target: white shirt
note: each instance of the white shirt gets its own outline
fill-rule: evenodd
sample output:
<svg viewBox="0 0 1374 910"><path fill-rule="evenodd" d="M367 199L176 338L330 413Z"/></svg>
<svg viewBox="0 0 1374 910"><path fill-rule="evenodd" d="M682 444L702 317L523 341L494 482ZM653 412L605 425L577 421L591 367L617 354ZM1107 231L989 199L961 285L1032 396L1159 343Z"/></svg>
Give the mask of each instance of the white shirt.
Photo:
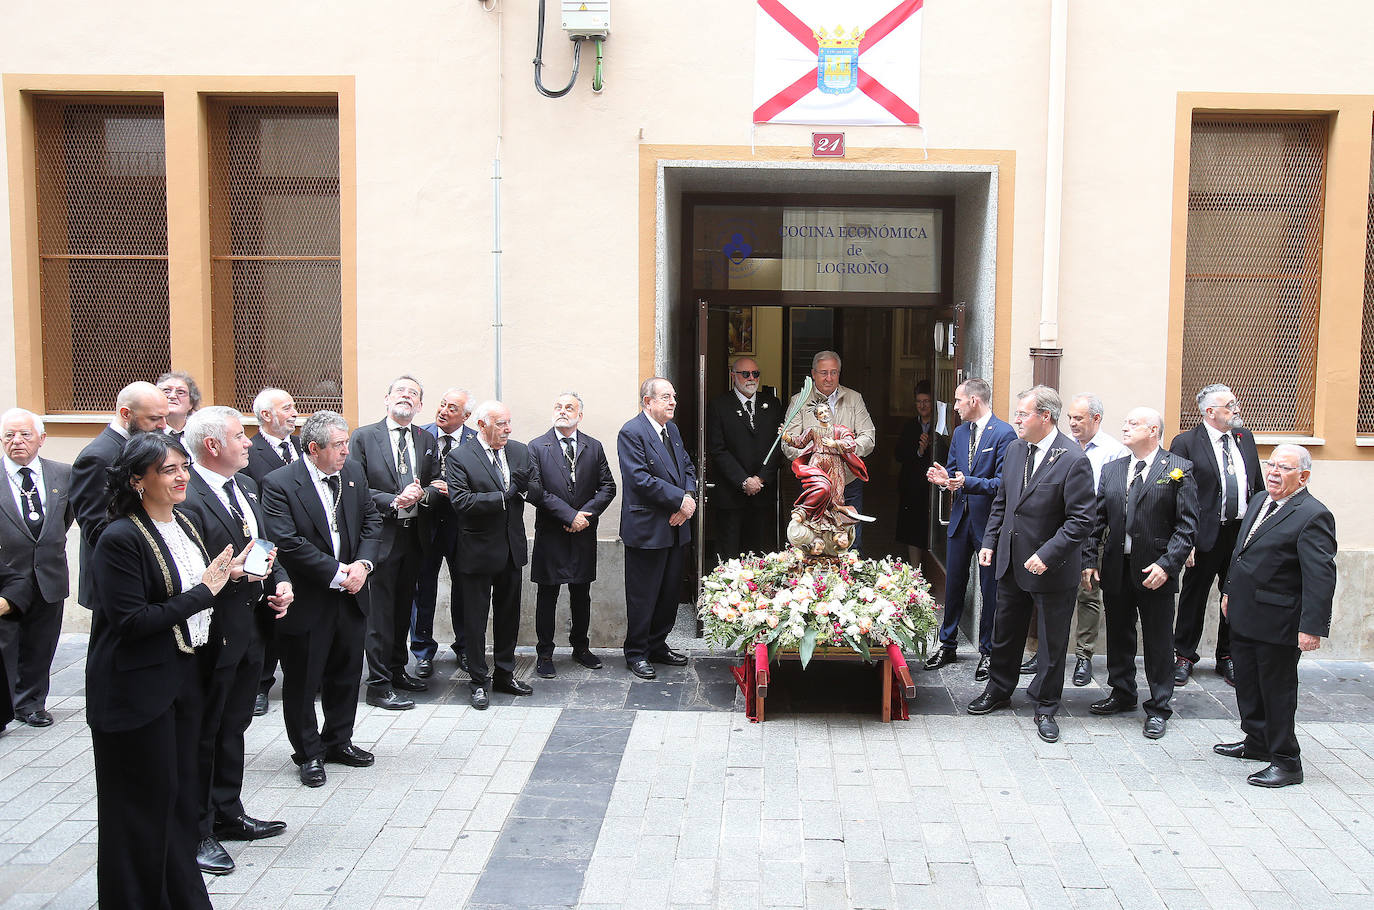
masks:
<svg viewBox="0 0 1374 910"><path fill-rule="evenodd" d="M130 432L125 428L112 421L109 425L110 428L127 440L130 438Z"/></svg>
<svg viewBox="0 0 1374 910"><path fill-rule="evenodd" d="M439 444L439 452L443 452L443 443L445 439L451 440L449 447L450 454L461 445L462 424L452 433L445 432L435 424L436 438Z"/></svg>
<svg viewBox="0 0 1374 910"><path fill-rule="evenodd" d="M19 474L19 470L23 467L5 455L3 460L11 489L11 493L14 497L21 517L25 516L29 511L29 507L21 490L23 478ZM43 514L46 515L47 500L40 459L36 456L27 467L31 470L40 503L44 508Z"/></svg>
<svg viewBox="0 0 1374 910"><path fill-rule="evenodd" d="M975 462L977 455L981 449L981 444L984 433L993 415L989 408L982 416L974 421L971 430L972 435L970 441L973 445L975 450L974 455ZM971 471L973 465L969 464L969 470Z"/></svg>
<svg viewBox="0 0 1374 910"><path fill-rule="evenodd" d="M1129 458L1129 463L1127 469L1127 484L1128 498L1135 483L1144 483L1160 451L1159 445L1142 459L1135 457L1129 450L1125 450L1123 445L1123 450ZM1124 552L1129 555L1132 551L1132 541L1130 531L1127 527L1123 542ZM1137 463L1144 460L1145 466L1138 479L1132 480L1135 475L1137 464Z"/></svg>
<svg viewBox="0 0 1374 910"><path fill-rule="evenodd" d="M333 555L338 558L340 551L340 533L338 528L342 518L340 504L337 515L332 492L325 480L325 476L311 459L305 458L305 462L314 482L315 489L321 500L330 528L330 535ZM343 590L342 582L347 576L346 567L340 562L338 570L330 585L332 589ZM340 499L343 497L341 479Z"/></svg>
<svg viewBox="0 0 1374 910"><path fill-rule="evenodd" d="M1230 447L1231 461L1235 470L1239 502L1235 503L1224 502L1221 517L1223 521L1245 516L1247 504L1247 493L1248 489L1246 467L1238 445L1232 436L1226 444ZM1226 495L1226 480L1227 474L1222 449L1222 441L1223 433L1204 421L1203 425L1210 438L1218 470L1219 486L1223 500Z"/></svg>
<svg viewBox="0 0 1374 910"><path fill-rule="evenodd" d="M504 453L504 446L500 449L492 449L485 440L479 437L479 441L485 452L486 457L488 461L495 459L501 475L505 489L509 490L510 484L510 475L508 466Z"/></svg>
<svg viewBox="0 0 1374 910"><path fill-rule="evenodd" d="M646 418L650 423L653 428L656 435L661 439L666 428L664 425L660 424L646 410L642 412Z"/></svg>
<svg viewBox="0 0 1374 910"><path fill-rule="evenodd" d="M416 446L416 435L408 425L404 427L388 416L385 421L390 445L393 465L397 470L400 481L403 488L416 479L415 472L417 463ZM400 474L399 444L400 434L396 430L405 429L407 442L407 457L410 467L410 473ZM397 518L410 518L418 515L418 503L403 509L396 509Z"/></svg>
<svg viewBox="0 0 1374 910"><path fill-rule="evenodd" d="M1031 443L1029 439L1025 441L1036 446L1034 457L1034 462L1032 468L1032 476L1038 471L1045 457L1047 452L1057 435L1057 428L1052 426L1044 438L1035 443Z"/></svg>
<svg viewBox="0 0 1374 910"><path fill-rule="evenodd" d="M230 507L228 496L223 485L231 479L196 462L192 467L205 481L216 495L220 502L232 513L236 510L242 514L245 522L248 526L250 539L259 537L259 530L253 510L249 506L243 493L235 482L234 488L236 492L234 508Z"/></svg>
<svg viewBox="0 0 1374 910"><path fill-rule="evenodd" d="M1119 440L1103 431L1099 431L1088 443L1084 451L1089 460L1093 475L1095 492L1100 486L1100 479L1102 466L1119 458L1129 455L1129 451Z"/></svg>

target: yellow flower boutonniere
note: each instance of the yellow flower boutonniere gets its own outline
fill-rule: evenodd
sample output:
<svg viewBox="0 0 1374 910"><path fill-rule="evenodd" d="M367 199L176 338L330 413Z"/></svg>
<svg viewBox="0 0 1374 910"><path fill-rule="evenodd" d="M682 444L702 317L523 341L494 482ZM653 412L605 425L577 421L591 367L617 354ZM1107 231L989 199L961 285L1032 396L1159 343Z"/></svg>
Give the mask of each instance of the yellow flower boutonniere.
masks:
<svg viewBox="0 0 1374 910"><path fill-rule="evenodd" d="M1185 472L1180 468L1175 468L1164 477L1156 482L1162 484L1170 482L1179 482L1185 477Z"/></svg>

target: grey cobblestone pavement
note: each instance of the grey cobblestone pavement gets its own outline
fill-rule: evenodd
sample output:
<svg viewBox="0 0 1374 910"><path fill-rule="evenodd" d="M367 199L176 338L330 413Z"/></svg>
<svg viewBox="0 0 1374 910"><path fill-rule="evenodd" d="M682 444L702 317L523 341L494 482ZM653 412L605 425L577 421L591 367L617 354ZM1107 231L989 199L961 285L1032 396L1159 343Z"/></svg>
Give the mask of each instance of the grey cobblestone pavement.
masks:
<svg viewBox="0 0 1374 910"><path fill-rule="evenodd" d="M533 698L496 697L489 712L472 711L447 651L415 711L391 713L360 705L355 741L378 754L373 769L328 766L329 782L316 790L298 785L277 703L249 729L245 802L251 815L288 821L283 837L226 845L239 866L232 875L207 879L215 908L607 908L716 907L899 908L1361 908L1374 904L1374 666L1303 659L1299 725L1306 775L1305 785L1270 792L1246 785L1244 775L1258 766L1215 756L1211 745L1239 737L1230 690L1205 666L1179 694L1167 737L1155 743L1140 736L1141 714L1088 718L1086 704L1102 695L1098 683L1066 692L1060 744L1042 744L1020 695L1012 711L975 719L961 709L979 691L968 659L935 673L915 673L920 687L910 722L879 723L870 700L836 694L864 688L863 667L778 672L766 724L751 724L743 717L726 660L698 654L687 669L665 668L654 683L636 681L609 652L604 670L591 673L560 659L558 680L536 680ZM95 905L95 801L82 683L84 636L67 636L59 650L50 729L11 726L0 738L0 908L86 908Z"/></svg>

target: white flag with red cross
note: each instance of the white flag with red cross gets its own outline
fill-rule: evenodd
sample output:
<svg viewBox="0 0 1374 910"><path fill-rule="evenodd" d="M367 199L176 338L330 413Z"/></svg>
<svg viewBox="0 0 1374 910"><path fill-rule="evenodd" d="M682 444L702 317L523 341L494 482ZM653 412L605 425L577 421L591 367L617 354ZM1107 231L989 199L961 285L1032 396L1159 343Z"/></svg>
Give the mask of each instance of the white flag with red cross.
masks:
<svg viewBox="0 0 1374 910"><path fill-rule="evenodd" d="M756 52L753 123L782 123L860 125L919 125L919 63L921 46L922 0L757 0Z"/></svg>

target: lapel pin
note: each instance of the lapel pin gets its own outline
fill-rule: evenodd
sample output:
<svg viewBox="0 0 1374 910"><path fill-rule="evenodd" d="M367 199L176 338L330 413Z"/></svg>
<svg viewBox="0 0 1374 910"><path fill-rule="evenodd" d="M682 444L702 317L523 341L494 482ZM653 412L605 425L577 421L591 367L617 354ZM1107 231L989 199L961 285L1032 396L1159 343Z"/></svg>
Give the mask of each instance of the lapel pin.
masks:
<svg viewBox="0 0 1374 910"><path fill-rule="evenodd" d="M353 481L349 481L349 484L347 484L351 487L355 487L355 483Z"/></svg>

